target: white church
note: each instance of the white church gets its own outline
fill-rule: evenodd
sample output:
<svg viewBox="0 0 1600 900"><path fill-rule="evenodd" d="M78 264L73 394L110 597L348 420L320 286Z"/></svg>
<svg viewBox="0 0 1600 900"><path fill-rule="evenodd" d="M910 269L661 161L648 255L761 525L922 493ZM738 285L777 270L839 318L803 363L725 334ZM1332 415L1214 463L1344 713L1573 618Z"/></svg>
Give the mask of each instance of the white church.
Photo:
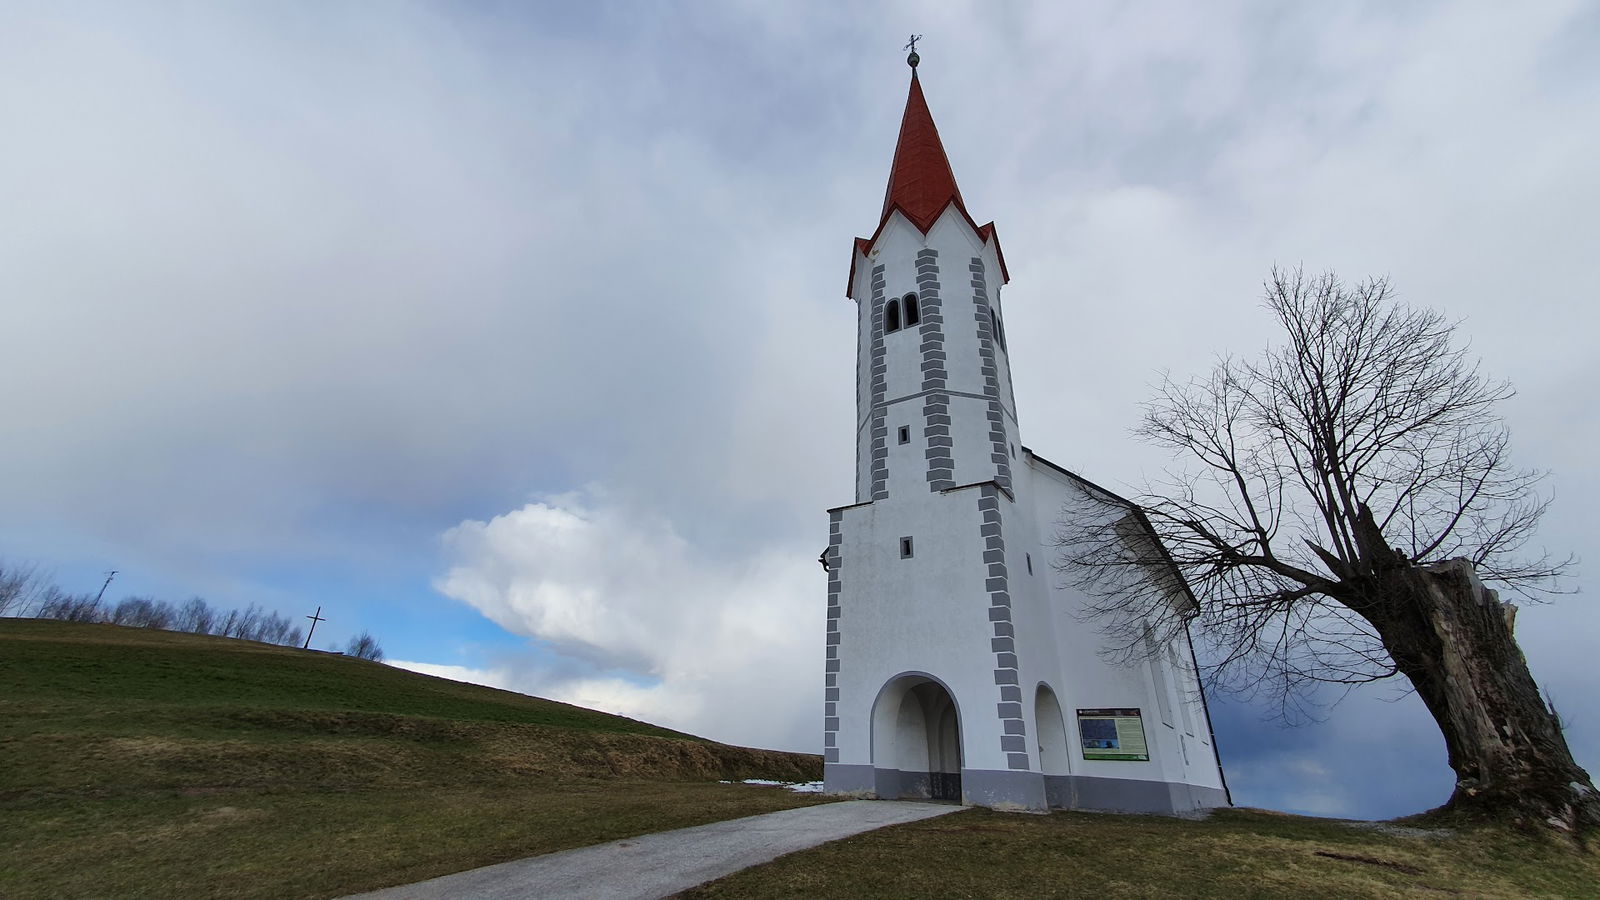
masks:
<svg viewBox="0 0 1600 900"><path fill-rule="evenodd" d="M848 290L858 307L856 503L830 510L825 691L825 789L831 793L876 798L931 798L1004 809L1070 808L1175 813L1230 804L1188 641L1157 649L1154 658L1135 667L1103 658L1104 635L1078 615L1086 598L1054 571L1056 523L1076 510L1125 508L1141 539L1153 538L1131 504L1048 461L1022 444L1013 394L1001 293L1008 271L993 224L977 225L963 201L919 83L913 51L911 84L879 223L871 237L855 240ZM1173 604L1194 603L1175 571L1150 573L1173 586Z"/></svg>

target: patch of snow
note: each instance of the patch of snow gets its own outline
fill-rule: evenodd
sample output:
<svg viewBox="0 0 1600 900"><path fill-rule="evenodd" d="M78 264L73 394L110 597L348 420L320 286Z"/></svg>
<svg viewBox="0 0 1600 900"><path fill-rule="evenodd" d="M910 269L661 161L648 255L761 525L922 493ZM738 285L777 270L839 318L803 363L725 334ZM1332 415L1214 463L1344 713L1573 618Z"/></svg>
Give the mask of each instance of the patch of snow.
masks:
<svg viewBox="0 0 1600 900"><path fill-rule="evenodd" d="M724 784L737 783L767 786L778 786L797 793L821 793L823 789L823 782L784 782L762 779L747 779L740 782L723 781Z"/></svg>

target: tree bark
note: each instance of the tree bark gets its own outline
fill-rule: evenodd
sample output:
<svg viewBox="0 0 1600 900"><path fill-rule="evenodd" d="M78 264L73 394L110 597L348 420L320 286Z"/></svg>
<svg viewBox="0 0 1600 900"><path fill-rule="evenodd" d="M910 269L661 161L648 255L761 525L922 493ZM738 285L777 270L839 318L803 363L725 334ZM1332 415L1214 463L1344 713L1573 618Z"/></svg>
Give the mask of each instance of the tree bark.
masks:
<svg viewBox="0 0 1600 900"><path fill-rule="evenodd" d="M1432 566L1397 565L1377 573L1377 600L1362 612L1375 624L1400 672L1408 677L1441 729L1457 782L1446 809L1467 811L1529 825L1544 825L1575 833L1600 827L1600 799L1587 772L1574 761L1554 710L1547 708L1513 635L1514 606L1499 601L1496 592L1483 587L1469 561L1460 559Z"/></svg>

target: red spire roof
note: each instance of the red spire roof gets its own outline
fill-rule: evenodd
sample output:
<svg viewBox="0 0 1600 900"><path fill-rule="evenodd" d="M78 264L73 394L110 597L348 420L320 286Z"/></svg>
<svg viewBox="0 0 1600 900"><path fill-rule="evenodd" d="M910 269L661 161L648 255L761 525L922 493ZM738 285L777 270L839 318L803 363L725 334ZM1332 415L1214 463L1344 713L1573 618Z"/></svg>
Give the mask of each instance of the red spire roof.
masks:
<svg viewBox="0 0 1600 900"><path fill-rule="evenodd" d="M853 292L856 255L868 255L892 214L897 209L925 235L948 207L953 205L984 242L994 241L1000 263L1002 280L1009 280L992 222L982 226L977 225L966 209L914 67L908 98L902 121L879 224L872 238L856 238L847 297Z"/></svg>
<svg viewBox="0 0 1600 900"><path fill-rule="evenodd" d="M896 206L925 233L950 202L966 211L949 162L914 69L913 74L881 215L885 220Z"/></svg>

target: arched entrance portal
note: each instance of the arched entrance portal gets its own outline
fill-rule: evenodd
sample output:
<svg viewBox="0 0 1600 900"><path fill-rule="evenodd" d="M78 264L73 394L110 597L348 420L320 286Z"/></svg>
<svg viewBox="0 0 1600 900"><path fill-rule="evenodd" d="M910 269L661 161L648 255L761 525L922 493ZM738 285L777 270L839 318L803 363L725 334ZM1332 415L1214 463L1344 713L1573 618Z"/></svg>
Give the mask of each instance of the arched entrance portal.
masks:
<svg viewBox="0 0 1600 900"><path fill-rule="evenodd" d="M940 683L925 675L909 674L893 678L881 691L874 707L872 737L873 766L877 772L877 793L884 798L927 798L961 801L961 771L962 764L961 733L958 709L948 690Z"/></svg>

